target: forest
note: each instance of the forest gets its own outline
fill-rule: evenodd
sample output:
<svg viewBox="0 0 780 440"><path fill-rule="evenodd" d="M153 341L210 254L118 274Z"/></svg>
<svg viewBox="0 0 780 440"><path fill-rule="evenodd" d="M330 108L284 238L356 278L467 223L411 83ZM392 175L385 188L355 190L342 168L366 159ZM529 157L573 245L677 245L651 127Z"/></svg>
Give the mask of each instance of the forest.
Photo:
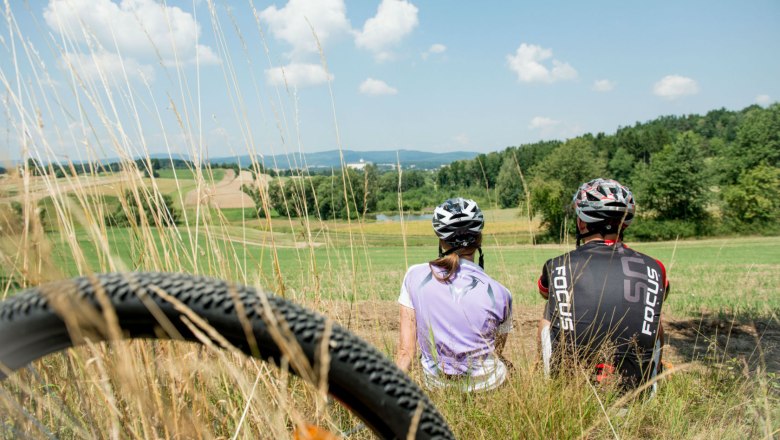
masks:
<svg viewBox="0 0 780 440"><path fill-rule="evenodd" d="M269 183L267 204L260 189L244 188L255 200L259 211L272 208L278 215L291 216L316 215L323 219L355 217L377 212L417 212L428 210L446 198L458 195L475 199L483 206L520 209L521 215L540 218L546 232L540 240L557 241L573 230L566 213L572 195L580 183L596 177L613 178L630 187L637 201L639 217L627 234L637 239L652 240L686 237L750 233L777 233L780 214L780 103L765 108L754 105L738 111L713 110L703 115L667 116L617 129L614 134L590 133L564 141L548 141L508 147L502 151L481 154L471 160L456 161L437 170L380 171L370 165L359 171L350 169L338 170L330 175L309 175L303 169L290 173L291 177L276 177Z"/></svg>
<svg viewBox="0 0 780 440"><path fill-rule="evenodd" d="M412 168L387 170L368 163L361 171L350 168L311 171L306 169L272 170L257 162L248 169L254 175L267 174L269 185L245 185L241 188L255 203L258 216L314 217L322 219L370 218L377 213L426 213L447 198L458 196L473 198L484 208L519 208L520 215L528 219L539 219L544 233L535 238L540 241L560 241L574 230L568 211L572 194L581 183L596 177L617 179L633 191L638 207L637 220L627 232L629 238L644 240L665 240L678 238L746 234L780 234L780 103L765 108L755 105L736 111L722 109L710 111L704 115L665 116L617 129L614 134L590 133L563 141L553 140L508 147L501 151L478 155L473 159L456 161L432 171ZM126 166L120 161L100 163L54 164L43 165L30 157L27 167L32 173L57 175L117 172ZM162 169L197 169L193 162L181 159L146 158L136 160L132 167L148 177L157 177ZM239 166L235 163L209 163L210 168L232 168L238 176ZM172 203L166 203L170 213L176 213Z"/></svg>

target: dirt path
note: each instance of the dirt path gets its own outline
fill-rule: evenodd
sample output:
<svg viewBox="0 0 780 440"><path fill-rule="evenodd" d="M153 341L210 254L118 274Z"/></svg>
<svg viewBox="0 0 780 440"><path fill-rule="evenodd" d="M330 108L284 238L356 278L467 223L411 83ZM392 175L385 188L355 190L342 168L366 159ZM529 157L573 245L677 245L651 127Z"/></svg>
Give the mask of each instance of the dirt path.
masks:
<svg viewBox="0 0 780 440"><path fill-rule="evenodd" d="M199 193L197 188L187 193L185 197L185 206L193 206L199 203L221 209L228 208L246 208L253 207L254 203L250 197L241 190L241 186L245 184L249 185L253 183L252 172L242 170L237 177L233 169L227 169L222 180L213 185L202 187Z"/></svg>
<svg viewBox="0 0 780 440"><path fill-rule="evenodd" d="M700 319L684 319L671 316L664 319L667 342L664 352L665 359L676 364L716 357L719 362L733 360L739 365L746 365L752 370L764 363L768 372L780 372L780 326L777 322L763 321L739 322L704 314ZM310 305L349 328L381 349L393 351L398 338L398 305L392 301L360 301L351 305L341 302L332 302ZM542 305L532 306L517 306L514 317L514 329L507 343L507 355L510 360L518 360L536 356L537 345L536 341L537 323L543 309Z"/></svg>

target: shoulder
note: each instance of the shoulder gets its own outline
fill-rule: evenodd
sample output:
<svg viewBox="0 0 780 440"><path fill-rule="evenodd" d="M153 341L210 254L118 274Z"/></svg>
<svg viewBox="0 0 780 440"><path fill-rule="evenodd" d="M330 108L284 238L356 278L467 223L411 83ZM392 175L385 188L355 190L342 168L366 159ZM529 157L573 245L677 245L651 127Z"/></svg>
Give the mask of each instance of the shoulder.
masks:
<svg viewBox="0 0 780 440"><path fill-rule="evenodd" d="M646 260L647 262L656 264L663 268L664 266L662 262L660 260L653 257L649 255L644 253L628 247L629 246L625 246L626 252L634 255L635 256L640 257Z"/></svg>
<svg viewBox="0 0 780 440"><path fill-rule="evenodd" d="M426 271L430 269L429 263L419 263L421 264L416 264L412 265L408 268L406 273L409 274L409 273L418 272L422 270L426 270Z"/></svg>
<svg viewBox="0 0 780 440"><path fill-rule="evenodd" d="M405 275L405 279L416 276L420 276L418 275L424 273L426 276L429 271L430 273L430 267L428 263L421 263L410 266L407 270Z"/></svg>
<svg viewBox="0 0 780 440"><path fill-rule="evenodd" d="M555 266L559 266L564 263L581 254L582 253L581 248L579 248L556 256L549 259L545 262L544 267L545 268L549 269Z"/></svg>
<svg viewBox="0 0 780 440"><path fill-rule="evenodd" d="M488 277L490 284L495 288L499 290L501 290L511 295L511 294L508 288L501 283L497 281L491 277Z"/></svg>
<svg viewBox="0 0 780 440"><path fill-rule="evenodd" d="M484 276L484 281L495 291L497 291L506 297L511 301L512 295L509 289L501 283L496 280L492 277L486 274Z"/></svg>

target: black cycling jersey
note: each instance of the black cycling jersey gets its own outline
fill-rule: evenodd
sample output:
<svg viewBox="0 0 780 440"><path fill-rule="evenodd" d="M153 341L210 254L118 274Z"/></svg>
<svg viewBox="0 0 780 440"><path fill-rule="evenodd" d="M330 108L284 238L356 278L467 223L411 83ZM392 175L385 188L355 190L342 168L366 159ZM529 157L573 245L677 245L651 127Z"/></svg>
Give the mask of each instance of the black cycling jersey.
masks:
<svg viewBox="0 0 780 440"><path fill-rule="evenodd" d="M545 318L551 322L551 338L554 368L560 367L561 360L571 354L583 362L609 362L616 367L623 378L625 387L635 386L648 378L657 366L653 365L653 350L656 345L662 305L669 288L664 265L659 261L613 241L593 240L570 252L546 261L538 284L540 291L548 297Z"/></svg>

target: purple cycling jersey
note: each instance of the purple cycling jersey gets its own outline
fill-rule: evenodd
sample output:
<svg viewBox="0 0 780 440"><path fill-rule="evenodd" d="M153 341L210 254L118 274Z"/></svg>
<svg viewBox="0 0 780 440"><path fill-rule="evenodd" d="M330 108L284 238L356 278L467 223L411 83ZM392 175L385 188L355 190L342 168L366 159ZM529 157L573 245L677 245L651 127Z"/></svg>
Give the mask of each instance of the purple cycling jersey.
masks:
<svg viewBox="0 0 780 440"><path fill-rule="evenodd" d="M510 292L502 285L490 277L475 263L461 258L459 270L449 283L440 282L434 277L429 264L420 264L410 267L406 274L399 299L399 304L415 309L417 338L421 351L422 364L426 373L436 375L440 372L451 375L468 374L475 376L492 374L490 370L499 360L492 354L495 348L495 341L497 333L508 333L512 327L512 300Z"/></svg>

